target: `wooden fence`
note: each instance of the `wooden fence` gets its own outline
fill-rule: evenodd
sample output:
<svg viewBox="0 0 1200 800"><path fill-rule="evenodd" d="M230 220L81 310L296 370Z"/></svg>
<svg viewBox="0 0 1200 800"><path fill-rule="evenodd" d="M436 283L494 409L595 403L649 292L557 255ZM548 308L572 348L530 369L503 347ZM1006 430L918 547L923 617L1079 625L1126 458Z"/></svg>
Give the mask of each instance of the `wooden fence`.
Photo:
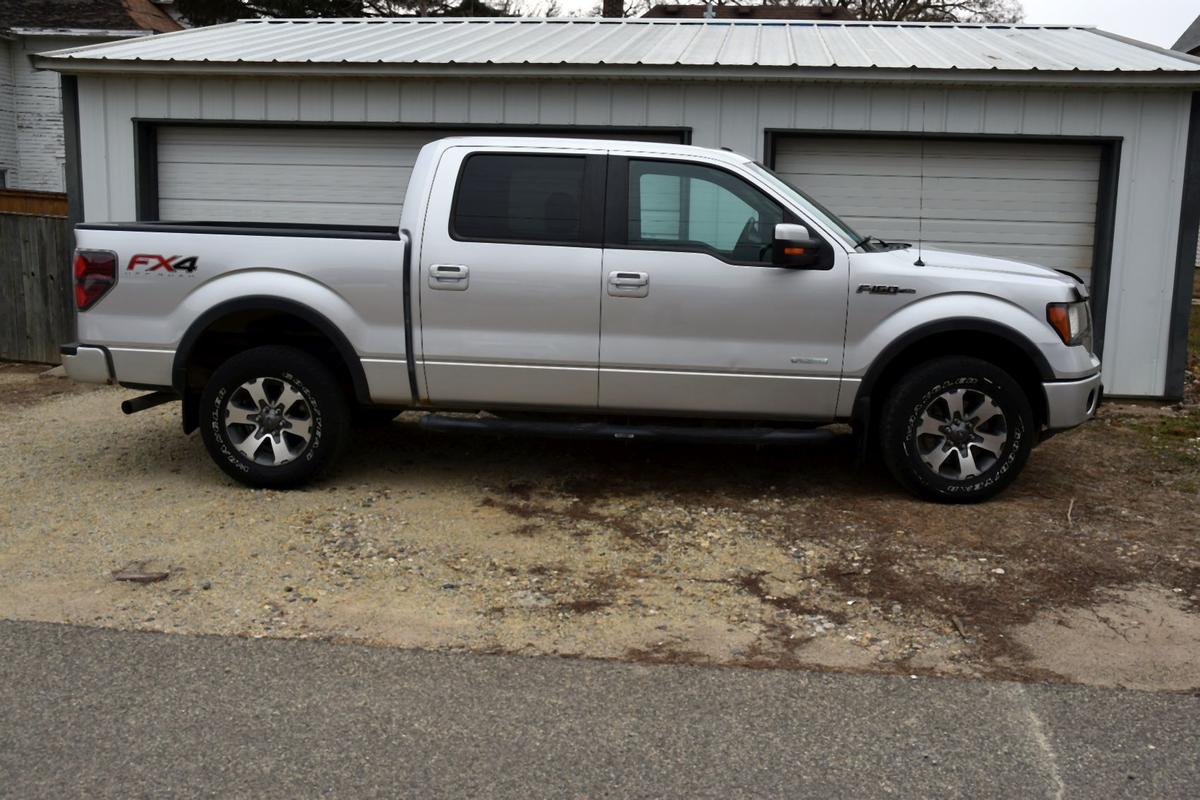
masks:
<svg viewBox="0 0 1200 800"><path fill-rule="evenodd" d="M0 212L0 359L53 363L60 362L58 345L74 340L75 314L72 290L70 226L65 218Z"/></svg>

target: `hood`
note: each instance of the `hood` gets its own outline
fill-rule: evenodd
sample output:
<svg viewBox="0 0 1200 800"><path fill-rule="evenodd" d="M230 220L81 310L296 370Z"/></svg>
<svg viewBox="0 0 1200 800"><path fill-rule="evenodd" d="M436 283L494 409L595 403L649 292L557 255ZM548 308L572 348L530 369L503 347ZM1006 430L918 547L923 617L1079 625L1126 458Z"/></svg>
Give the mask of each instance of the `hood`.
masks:
<svg viewBox="0 0 1200 800"><path fill-rule="evenodd" d="M920 256L927 266L1023 276L1048 279L1071 286L1078 286L1076 280L1069 276L1047 267L1002 258L930 249L925 248ZM903 251L915 260L917 252L914 247Z"/></svg>

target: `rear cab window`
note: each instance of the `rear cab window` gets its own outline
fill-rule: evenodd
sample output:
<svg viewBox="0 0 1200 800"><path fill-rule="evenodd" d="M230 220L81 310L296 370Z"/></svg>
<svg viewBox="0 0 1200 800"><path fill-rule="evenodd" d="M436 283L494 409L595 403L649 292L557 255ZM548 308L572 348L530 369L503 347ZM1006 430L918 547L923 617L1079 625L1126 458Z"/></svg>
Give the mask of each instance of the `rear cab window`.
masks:
<svg viewBox="0 0 1200 800"><path fill-rule="evenodd" d="M599 231L588 212L593 203L589 201L589 155L485 153L470 154L463 161L456 188L450 221L450 234L455 240L554 245L598 245Z"/></svg>

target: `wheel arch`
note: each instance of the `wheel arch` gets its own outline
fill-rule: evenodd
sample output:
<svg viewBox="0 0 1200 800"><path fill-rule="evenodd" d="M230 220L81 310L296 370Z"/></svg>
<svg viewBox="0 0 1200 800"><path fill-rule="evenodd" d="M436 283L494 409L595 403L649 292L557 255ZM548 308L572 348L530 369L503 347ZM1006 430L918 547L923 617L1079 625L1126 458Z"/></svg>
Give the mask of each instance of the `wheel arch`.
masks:
<svg viewBox="0 0 1200 800"><path fill-rule="evenodd" d="M892 341L871 363L859 385L853 406L855 422L863 422L862 417L880 406L879 396L908 368L940 356L963 355L982 359L1007 371L1019 382L1026 393L1038 424L1044 423L1047 417L1046 399L1041 384L1054 379L1054 373L1047 359L1027 337L1007 325L977 318L949 318L925 324L912 329Z"/></svg>
<svg viewBox="0 0 1200 800"><path fill-rule="evenodd" d="M322 354L328 365L340 373L356 401L363 404L370 403L369 387L361 359L344 333L323 314L304 304L290 299L266 295L253 295L224 301L213 306L198 316L189 326L178 346L172 365L172 386L184 399L184 429L190 432L196 425L194 396L197 390L191 379L197 358L219 333L227 337L241 335L244 342L239 346L226 343L226 353L262 344L289 344L287 328L262 334L262 325L252 334L251 323L288 320L292 334L302 329L310 342L319 337L327 346Z"/></svg>

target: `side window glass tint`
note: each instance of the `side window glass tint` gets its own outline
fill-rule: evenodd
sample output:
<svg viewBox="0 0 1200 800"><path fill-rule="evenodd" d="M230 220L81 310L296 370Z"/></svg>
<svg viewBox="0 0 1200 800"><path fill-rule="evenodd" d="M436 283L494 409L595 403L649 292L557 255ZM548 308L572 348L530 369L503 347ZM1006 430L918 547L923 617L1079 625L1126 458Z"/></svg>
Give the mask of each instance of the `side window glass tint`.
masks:
<svg viewBox="0 0 1200 800"><path fill-rule="evenodd" d="M584 181L586 160L583 156L478 154L467 157L457 188L451 220L453 234L460 239L558 244L581 244Z"/></svg>
<svg viewBox="0 0 1200 800"><path fill-rule="evenodd" d="M696 164L632 160L629 164L629 244L708 251L728 260L746 263L764 263L767 259L764 252L773 239L775 225L785 219L782 207L747 183L724 171Z"/></svg>

